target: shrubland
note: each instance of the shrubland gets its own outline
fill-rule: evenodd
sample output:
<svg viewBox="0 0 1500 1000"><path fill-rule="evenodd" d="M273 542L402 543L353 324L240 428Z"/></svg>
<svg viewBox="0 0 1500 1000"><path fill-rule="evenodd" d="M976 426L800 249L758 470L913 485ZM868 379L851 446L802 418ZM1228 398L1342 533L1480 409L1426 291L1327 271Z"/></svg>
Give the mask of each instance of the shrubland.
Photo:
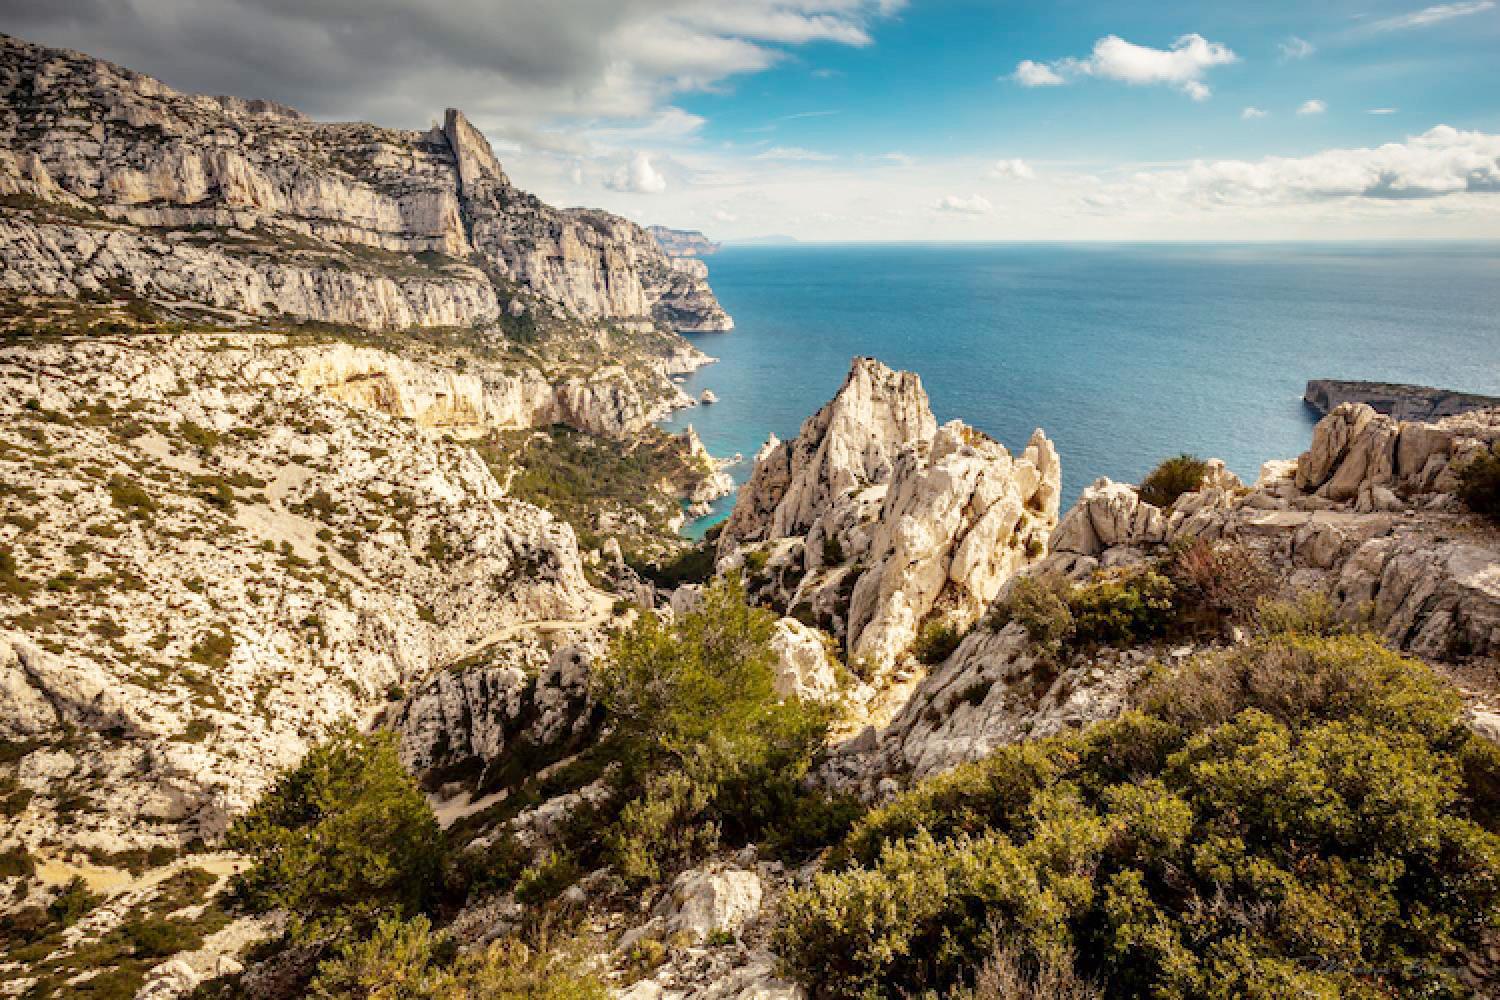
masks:
<svg viewBox="0 0 1500 1000"><path fill-rule="evenodd" d="M1373 997L1465 995L1451 971L1496 923L1500 898L1500 847L1493 807L1500 752L1463 726L1457 694L1423 664L1397 655L1367 635L1321 633L1313 616L1280 609L1258 639L1149 681L1137 710L1079 733L1013 746L924 783L861 819L840 846L829 870L786 900L776 943L787 969L818 998L893 998L983 987L982 971L999 951L1027 977L1064 975L1073 984L1096 982L1109 997Z"/></svg>

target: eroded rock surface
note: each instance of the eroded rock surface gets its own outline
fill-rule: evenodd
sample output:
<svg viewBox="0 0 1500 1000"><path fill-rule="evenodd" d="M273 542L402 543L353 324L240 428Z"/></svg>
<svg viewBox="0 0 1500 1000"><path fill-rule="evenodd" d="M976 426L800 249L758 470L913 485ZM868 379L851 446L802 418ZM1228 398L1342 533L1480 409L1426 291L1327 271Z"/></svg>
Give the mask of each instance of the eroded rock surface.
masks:
<svg viewBox="0 0 1500 1000"><path fill-rule="evenodd" d="M956 421L938 428L919 380L914 374L894 372L871 358L857 358L837 396L804 424L795 440L767 444L718 542L719 567L749 566L752 580L779 607L810 618L841 638L849 656L878 672L893 665L933 615L967 626L1018 570L1041 557L1057 517L1060 465L1054 448L1039 430L1015 457L1001 444Z"/></svg>
<svg viewBox="0 0 1500 1000"><path fill-rule="evenodd" d="M150 77L86 56L0 36L0 194L10 199L0 221L0 286L12 295L136 297L170 304L195 303L230 319L290 317L373 328L464 326L513 320L540 309L573 317L694 330L727 330L732 323L712 295L701 261L673 261L643 228L608 212L554 209L512 186L484 137L455 109L426 133L354 123L319 123L275 104L179 93Z"/></svg>

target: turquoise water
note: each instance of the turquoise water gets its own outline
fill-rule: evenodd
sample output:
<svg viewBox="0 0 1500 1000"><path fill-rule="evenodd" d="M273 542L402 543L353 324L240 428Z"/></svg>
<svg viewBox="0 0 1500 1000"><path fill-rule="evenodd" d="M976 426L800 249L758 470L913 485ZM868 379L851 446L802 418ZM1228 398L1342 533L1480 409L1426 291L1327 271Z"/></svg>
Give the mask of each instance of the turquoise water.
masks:
<svg viewBox="0 0 1500 1000"><path fill-rule="evenodd" d="M697 335L692 341L720 361L689 377L683 387L694 396L711 387L721 402L680 412L665 424L673 430L693 423L712 454L747 456L732 472L742 482L768 431L786 439L839 388L852 356L866 354L921 375L939 421L961 418L1016 450L1038 425L1056 442L1062 459L1065 505L1099 475L1135 482L1163 457L1184 451L1221 458L1248 482L1266 459L1294 457L1307 446L1312 420L1299 399L1307 379L1318 377L1403 381L1500 395L1500 244L1287 245L886 245L728 247L708 260L712 286L737 325L733 333ZM727 514L732 497L688 530L695 536Z"/></svg>

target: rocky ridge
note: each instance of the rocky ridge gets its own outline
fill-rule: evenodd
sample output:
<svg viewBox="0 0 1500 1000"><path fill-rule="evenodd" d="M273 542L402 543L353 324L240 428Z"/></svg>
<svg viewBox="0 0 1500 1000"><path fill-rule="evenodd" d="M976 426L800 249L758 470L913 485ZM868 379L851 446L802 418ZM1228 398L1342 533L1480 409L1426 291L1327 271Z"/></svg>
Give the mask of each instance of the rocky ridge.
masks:
<svg viewBox="0 0 1500 1000"><path fill-rule="evenodd" d="M857 358L837 396L804 424L794 441L767 443L716 544L720 571L748 566L753 589L794 617L808 617L842 639L847 655L877 673L891 668L931 619L967 628L1014 573L1040 557L1057 516L1061 465L1049 440L1038 430L1019 455L957 420L938 427L917 376L892 371L873 359Z"/></svg>
<svg viewBox="0 0 1500 1000"><path fill-rule="evenodd" d="M1463 510L1452 494L1456 469L1500 439L1500 409L1473 412L1428 424L1396 421L1362 404L1343 404L1317 425L1310 449L1294 462L1268 462L1256 484L1247 488L1215 462L1200 487L1163 510L1141 500L1135 487L1102 479L1088 487L1051 536L1048 555L1020 575L1056 573L1081 581L1098 571L1145 564L1175 544L1195 539L1246 546L1276 572L1285 596L1309 592L1326 595L1336 615L1375 627L1391 646L1434 663L1454 677L1468 697L1476 730L1499 732L1500 684L1485 666L1500 648L1500 534ZM924 677L888 727L868 729L834 750L824 777L875 796L896 786L984 756L1000 744L1040 737L1114 716L1130 703L1132 690L1153 662L1175 662L1194 653L1193 647L1140 646L1057 665L1044 659L1018 624L998 629L980 625Z"/></svg>
<svg viewBox="0 0 1500 1000"><path fill-rule="evenodd" d="M379 329L512 323L527 314L699 330L729 329L731 323L708 289L703 266L676 266L644 229L600 210L556 210L512 186L482 134L456 109L425 133L358 124L320 123L272 103L182 94L149 77L78 53L45 48L0 35L0 260L0 283L11 295L142 299L181 313L205 310L222 321L243 322L293 318Z"/></svg>
<svg viewBox="0 0 1500 1000"><path fill-rule="evenodd" d="M1500 406L1500 398L1418 385L1361 381L1319 380L1308 381L1303 398L1308 407L1322 417L1344 403L1363 403L1381 413L1403 421L1431 421L1472 411Z"/></svg>

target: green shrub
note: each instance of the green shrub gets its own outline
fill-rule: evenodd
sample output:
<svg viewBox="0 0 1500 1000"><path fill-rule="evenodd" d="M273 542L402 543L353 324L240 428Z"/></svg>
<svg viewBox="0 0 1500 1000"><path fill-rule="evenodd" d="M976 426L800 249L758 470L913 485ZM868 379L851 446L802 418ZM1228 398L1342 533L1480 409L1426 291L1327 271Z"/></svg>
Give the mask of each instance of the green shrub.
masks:
<svg viewBox="0 0 1500 1000"><path fill-rule="evenodd" d="M1196 616L1200 625L1215 626L1221 623L1244 623L1255 619L1261 602L1270 598L1277 585L1277 579L1255 551L1240 543L1228 542L1212 543L1200 537L1174 546L1162 563L1162 572L1173 582L1177 606L1182 614Z"/></svg>
<svg viewBox="0 0 1500 1000"><path fill-rule="evenodd" d="M776 618L768 612L750 607L737 577L707 586L700 609L668 625L648 612L614 643L610 660L592 675L592 687L612 726L620 765L615 776L622 808L606 840L613 860L627 879L651 880L712 850L722 840L741 843L763 836L806 805L808 794L800 783L828 728L828 712L821 707L775 697L770 640Z"/></svg>
<svg viewBox="0 0 1500 1000"><path fill-rule="evenodd" d="M566 951L550 947L545 938L534 945L510 937L480 949L458 953L454 942L442 933L433 933L426 917L418 917L410 921L382 920L368 939L343 945L338 954L321 963L309 994L318 1000L513 1000L608 1000L609 990Z"/></svg>
<svg viewBox="0 0 1500 1000"><path fill-rule="evenodd" d="M919 631L910 648L910 652L917 661L926 665L934 665L947 659L959 645L965 633L949 621L939 618L934 618L926 622Z"/></svg>
<svg viewBox="0 0 1500 1000"><path fill-rule="evenodd" d="M123 925L122 931L131 946L134 955L143 958L160 958L186 951L197 950L202 944L202 935L188 924L158 916L151 916L129 921Z"/></svg>
<svg viewBox="0 0 1500 1000"><path fill-rule="evenodd" d="M1176 608L1173 601L1175 590L1170 580L1153 569L1106 571L1093 581L1074 590L1069 601L1075 624L1074 640L1083 643L1129 645L1164 634L1174 624Z"/></svg>
<svg viewBox="0 0 1500 1000"><path fill-rule="evenodd" d="M35 873L35 861L24 845L0 851L0 879L17 878L28 878Z"/></svg>
<svg viewBox="0 0 1500 1000"><path fill-rule="evenodd" d="M411 916L429 906L440 884L444 860L443 837L427 801L400 764L394 733L362 734L346 723L307 755L299 766L281 776L267 794L229 831L228 845L251 856L255 866L236 879L241 893L257 908L287 910L294 936L305 937L368 928L384 916Z"/></svg>
<svg viewBox="0 0 1500 1000"><path fill-rule="evenodd" d="M1111 998L1465 996L1452 973L1496 925L1500 912L1500 839L1494 832L1500 756L1464 727L1458 695L1424 665L1391 652L1370 636L1280 633L1152 680L1138 710L1085 731L1012 748L919 785L857 823L830 870L787 897L775 943L788 969L817 998L892 998L977 988L984 965L1001 951L1025 968L1042 970L1076 955L1071 980L1095 980Z"/></svg>
<svg viewBox="0 0 1500 1000"><path fill-rule="evenodd" d="M211 429L202 426L190 420L182 420L178 426L179 434L187 444L200 451L206 453L212 451L218 444L220 440L220 435Z"/></svg>
<svg viewBox="0 0 1500 1000"><path fill-rule="evenodd" d="M89 891L85 882L80 876L74 876L64 887L48 906L47 911L52 920L67 928L89 913L103 901L103 897L96 895Z"/></svg>
<svg viewBox="0 0 1500 1000"><path fill-rule="evenodd" d="M1073 587L1066 577L1054 572L1019 578L1013 583L1006 599L997 606L990 622L996 630L1014 622L1022 626L1033 644L1049 656L1056 657L1072 639L1077 629L1071 606Z"/></svg>
<svg viewBox="0 0 1500 1000"><path fill-rule="evenodd" d="M826 566L836 566L842 564L845 559L845 553L842 545L838 537L830 534L825 536L822 547L822 563Z"/></svg>
<svg viewBox="0 0 1500 1000"><path fill-rule="evenodd" d="M125 511L133 518L144 519L157 510L159 505L137 482L125 476L117 474L111 476L107 484L113 505Z"/></svg>
<svg viewBox="0 0 1500 1000"><path fill-rule="evenodd" d="M1458 480L1457 495L1473 511L1491 519L1500 521L1500 443L1496 443L1476 456L1457 470Z"/></svg>
<svg viewBox="0 0 1500 1000"><path fill-rule="evenodd" d="M1207 463L1193 455L1183 454L1163 461L1142 481L1138 490L1140 498L1146 502L1163 509L1170 507L1183 494L1196 491L1201 487L1207 468Z"/></svg>

